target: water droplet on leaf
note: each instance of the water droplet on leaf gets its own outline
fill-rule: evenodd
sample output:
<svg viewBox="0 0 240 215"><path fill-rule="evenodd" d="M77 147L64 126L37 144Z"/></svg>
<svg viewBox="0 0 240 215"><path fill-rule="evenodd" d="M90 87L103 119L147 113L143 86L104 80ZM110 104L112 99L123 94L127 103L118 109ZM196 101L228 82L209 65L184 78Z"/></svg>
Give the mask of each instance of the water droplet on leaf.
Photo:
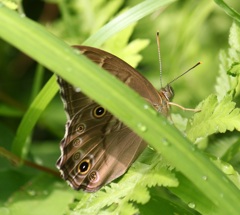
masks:
<svg viewBox="0 0 240 215"><path fill-rule="evenodd" d="M162 139L161 141L164 146L170 146L170 144L166 139Z"/></svg>
<svg viewBox="0 0 240 215"><path fill-rule="evenodd" d="M229 164L225 164L222 166L222 170L225 174L230 175L234 174L234 170L233 167Z"/></svg>
<svg viewBox="0 0 240 215"><path fill-rule="evenodd" d="M149 105L148 104L144 104L144 109L149 109Z"/></svg>
<svg viewBox="0 0 240 215"><path fill-rule="evenodd" d="M140 131L145 132L147 131L147 129L146 125L142 124L143 123L138 123L137 126L140 130Z"/></svg>
<svg viewBox="0 0 240 215"><path fill-rule="evenodd" d="M189 208L195 208L196 207L195 203L191 202L188 204Z"/></svg>

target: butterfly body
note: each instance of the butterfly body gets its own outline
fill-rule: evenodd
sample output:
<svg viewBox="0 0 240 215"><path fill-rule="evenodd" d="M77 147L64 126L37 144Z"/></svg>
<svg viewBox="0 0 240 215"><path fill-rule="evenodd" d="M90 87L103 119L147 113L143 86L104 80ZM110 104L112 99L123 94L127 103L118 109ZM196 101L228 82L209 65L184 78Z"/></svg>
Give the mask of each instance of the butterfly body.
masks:
<svg viewBox="0 0 240 215"><path fill-rule="evenodd" d="M58 82L60 86L60 91L68 119L66 124L65 135L60 144L61 151L61 155L57 162L57 167L59 168L63 178L75 189L82 189L89 192L93 192L125 173L130 166L147 146L146 142L137 135L103 107L88 97L78 89L68 83L60 77L58 77ZM165 116L168 116L169 107L168 103L170 98L173 94L171 87L168 85L159 92L154 88L150 82L146 79L132 67L119 58L107 52L92 47L84 46L75 46L74 48L79 49L84 55L119 79L134 90L151 104L159 112Z"/></svg>

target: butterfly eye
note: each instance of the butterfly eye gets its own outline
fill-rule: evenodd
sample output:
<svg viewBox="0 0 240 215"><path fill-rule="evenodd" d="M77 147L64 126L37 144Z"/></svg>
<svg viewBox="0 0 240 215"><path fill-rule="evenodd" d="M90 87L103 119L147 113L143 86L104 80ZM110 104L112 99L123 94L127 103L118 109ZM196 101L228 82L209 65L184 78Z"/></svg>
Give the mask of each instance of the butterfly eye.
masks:
<svg viewBox="0 0 240 215"><path fill-rule="evenodd" d="M97 118L100 118L105 115L106 111L106 109L102 108L104 107L98 106L94 108L93 112L93 116Z"/></svg>
<svg viewBox="0 0 240 215"><path fill-rule="evenodd" d="M87 171L89 171L91 167L91 163L90 159L86 159L82 160L78 166L78 172L81 174L85 174L89 172Z"/></svg>

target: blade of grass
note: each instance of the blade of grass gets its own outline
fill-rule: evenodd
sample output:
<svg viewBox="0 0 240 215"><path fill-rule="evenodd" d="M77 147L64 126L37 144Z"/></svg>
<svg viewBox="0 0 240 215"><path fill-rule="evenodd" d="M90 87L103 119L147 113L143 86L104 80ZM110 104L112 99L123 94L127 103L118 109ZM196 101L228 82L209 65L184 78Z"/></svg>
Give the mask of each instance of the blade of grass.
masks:
<svg viewBox="0 0 240 215"><path fill-rule="evenodd" d="M236 21L239 23L240 23L240 17L239 13L238 13L232 8L227 5L224 1L220 0L214 0L216 4L224 10L226 14L227 14L231 17Z"/></svg>
<svg viewBox="0 0 240 215"><path fill-rule="evenodd" d="M38 66L37 66L35 75L33 83L33 87L30 99L31 103L40 91L43 83L44 69L44 67L42 65L38 64Z"/></svg>
<svg viewBox="0 0 240 215"><path fill-rule="evenodd" d="M31 104L27 111L24 115L17 131L14 142L15 144L12 145L12 152L18 156L22 158L25 158L26 154L28 153L29 143L27 140L31 133L35 125L37 120L50 102L58 91L58 87L56 84L56 78L57 77L53 76L51 78L39 93Z"/></svg>
<svg viewBox="0 0 240 215"><path fill-rule="evenodd" d="M98 47L104 42L119 31L123 30L125 28L131 24L139 20L145 16L151 13L161 6L164 6L173 2L177 0L162 0L160 1L144 1L141 3L130 9L117 17L103 27L97 32L88 38L83 44L85 45L89 45L94 46L92 45L93 43L95 47Z"/></svg>

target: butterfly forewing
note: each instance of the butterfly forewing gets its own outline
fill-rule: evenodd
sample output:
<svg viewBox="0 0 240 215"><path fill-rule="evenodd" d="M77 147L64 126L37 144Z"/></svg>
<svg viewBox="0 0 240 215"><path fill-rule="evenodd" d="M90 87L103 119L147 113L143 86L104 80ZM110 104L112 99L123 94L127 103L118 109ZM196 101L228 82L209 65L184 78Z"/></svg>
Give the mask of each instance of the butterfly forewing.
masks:
<svg viewBox="0 0 240 215"><path fill-rule="evenodd" d="M128 64L119 58L109 53L102 50L91 47L85 46L74 46L74 48L78 48L83 54L106 70L108 71L120 80L133 89L150 103L154 105L162 105L164 101L165 102L163 97L159 93L148 80ZM160 112L165 115L167 115L168 109L164 110Z"/></svg>

